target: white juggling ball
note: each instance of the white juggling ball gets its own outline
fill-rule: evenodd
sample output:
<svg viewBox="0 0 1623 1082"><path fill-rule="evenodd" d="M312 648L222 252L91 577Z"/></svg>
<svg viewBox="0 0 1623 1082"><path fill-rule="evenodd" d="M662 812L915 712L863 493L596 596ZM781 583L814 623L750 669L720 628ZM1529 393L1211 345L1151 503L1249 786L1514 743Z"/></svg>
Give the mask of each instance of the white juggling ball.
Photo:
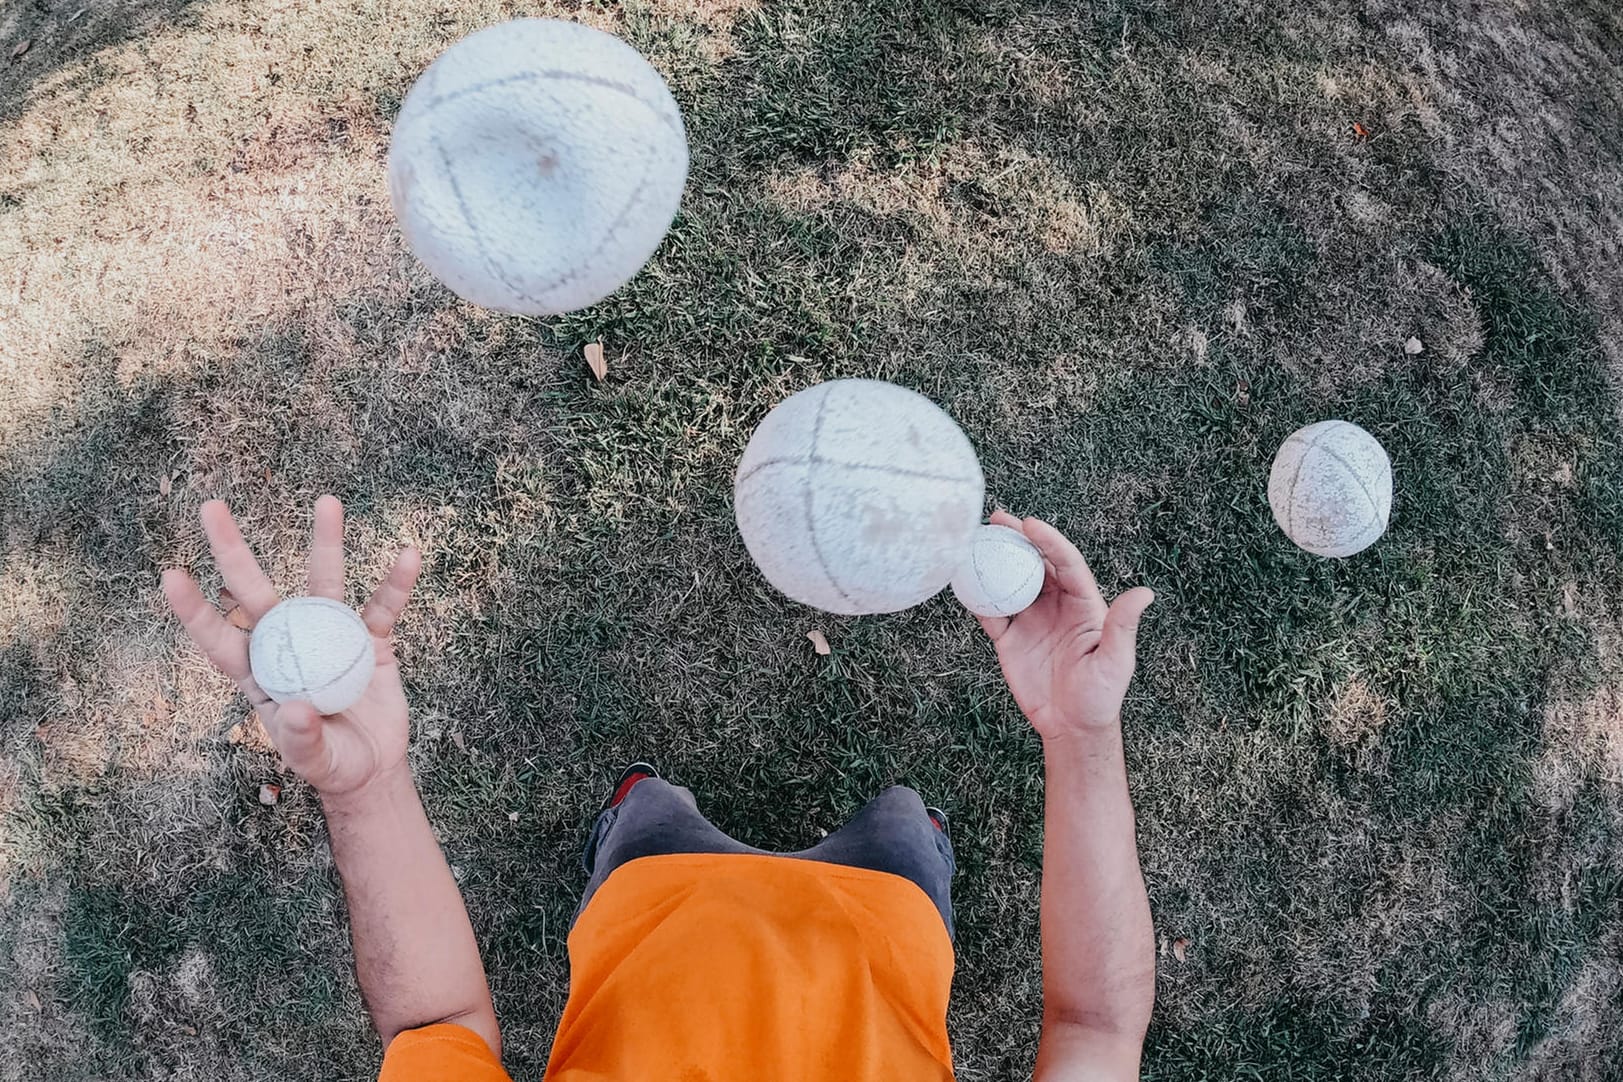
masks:
<svg viewBox="0 0 1623 1082"><path fill-rule="evenodd" d="M611 35L580 24L547 19L518 19L478 31L445 50L413 85L394 124L387 168L393 207L411 251L449 288L469 301L511 313L549 315L586 307L608 296L636 274L657 248L678 209L689 163L681 112L661 77L635 50Z"/></svg>
<svg viewBox="0 0 1623 1082"><path fill-rule="evenodd" d="M322 715L338 714L355 703L367 688L376 665L372 636L357 612L340 602L322 597L296 597L280 602L255 624L250 640L250 663L256 683L276 702L307 701Z"/></svg>
<svg viewBox="0 0 1623 1082"><path fill-rule="evenodd" d="M1302 549L1320 556L1347 557L1367 548L1387 529L1393 498L1393 480L1389 458L1375 437L1357 425L1343 420L1325 420L1299 429L1286 439L1273 460L1267 494L1274 517L1287 536Z"/></svg>
<svg viewBox="0 0 1623 1082"><path fill-rule="evenodd" d="M968 554L951 581L953 592L962 605L974 614L989 617L1012 617L1030 606L1041 590L1045 576L1045 567L1041 553L1020 531L998 524L980 525L972 536Z"/></svg>
<svg viewBox="0 0 1623 1082"><path fill-rule="evenodd" d="M984 492L983 476L972 446L954 421L927 398L897 385L871 380L837 380L802 390L776 406L753 433L734 479L737 524L750 555L770 583L792 599L836 614L869 614L899 611L924 601L945 587L962 561L980 516Z"/></svg>

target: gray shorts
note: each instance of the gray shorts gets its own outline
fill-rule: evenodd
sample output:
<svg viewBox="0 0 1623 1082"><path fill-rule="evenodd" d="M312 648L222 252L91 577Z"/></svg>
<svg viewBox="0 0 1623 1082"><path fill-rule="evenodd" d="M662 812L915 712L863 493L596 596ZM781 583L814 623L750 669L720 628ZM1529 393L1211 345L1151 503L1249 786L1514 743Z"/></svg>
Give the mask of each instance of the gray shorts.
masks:
<svg viewBox="0 0 1623 1082"><path fill-rule="evenodd" d="M639 857L683 853L729 853L771 855L864 868L902 876L919 886L937 908L950 936L953 931L950 885L955 863L949 838L930 818L918 793L898 785L885 790L862 808L851 820L810 849L776 855L738 842L709 822L698 809L692 792L655 777L639 781L617 806L599 812L588 847L589 877L576 918L614 869Z"/></svg>

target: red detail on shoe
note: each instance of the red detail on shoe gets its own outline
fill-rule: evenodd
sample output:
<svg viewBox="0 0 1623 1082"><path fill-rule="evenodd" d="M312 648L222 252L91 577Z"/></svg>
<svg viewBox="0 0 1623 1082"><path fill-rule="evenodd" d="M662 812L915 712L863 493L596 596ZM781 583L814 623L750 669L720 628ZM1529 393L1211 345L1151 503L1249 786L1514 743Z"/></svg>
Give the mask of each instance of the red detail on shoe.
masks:
<svg viewBox="0 0 1623 1082"><path fill-rule="evenodd" d="M944 832L944 827L942 822L933 815L927 817L938 832Z"/></svg>
<svg viewBox="0 0 1623 1082"><path fill-rule="evenodd" d="M652 776L646 773L638 772L630 775L622 782L616 790L610 802L609 807L617 807L625 798L637 783Z"/></svg>

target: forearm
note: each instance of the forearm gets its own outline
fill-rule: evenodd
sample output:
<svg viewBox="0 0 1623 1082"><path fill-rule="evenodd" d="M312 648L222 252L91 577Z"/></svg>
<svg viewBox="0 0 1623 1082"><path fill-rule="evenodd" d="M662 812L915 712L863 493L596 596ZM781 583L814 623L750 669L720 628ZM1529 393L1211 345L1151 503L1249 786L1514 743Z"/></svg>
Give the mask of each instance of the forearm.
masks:
<svg viewBox="0 0 1623 1082"><path fill-rule="evenodd" d="M358 980L385 1046L401 1031L437 1022L456 1022L476 1032L500 1055L500 1037L486 978L463 900L429 824L408 768L404 764L353 793L323 799L334 855L347 895Z"/></svg>
<svg viewBox="0 0 1623 1082"><path fill-rule="evenodd" d="M1138 1051L1148 1024L1154 995L1153 927L1139 861L1119 725L1103 731L1079 731L1045 741L1045 841L1041 902L1044 1014L1044 1038L1038 1066L1056 1050L1049 1046L1071 1042L1084 1030L1087 1038L1116 1045L1116 1060L1136 1072Z"/></svg>

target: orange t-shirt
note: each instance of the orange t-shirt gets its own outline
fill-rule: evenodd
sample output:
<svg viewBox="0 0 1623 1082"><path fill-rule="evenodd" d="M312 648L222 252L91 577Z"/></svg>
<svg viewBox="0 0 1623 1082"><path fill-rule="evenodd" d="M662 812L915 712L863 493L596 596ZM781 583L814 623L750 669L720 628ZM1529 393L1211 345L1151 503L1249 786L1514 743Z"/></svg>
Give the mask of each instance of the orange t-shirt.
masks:
<svg viewBox="0 0 1623 1082"><path fill-rule="evenodd" d="M825 863L744 853L641 857L612 872L570 933L571 989L547 1069L548 1082L896 1082L950 1082L952 1074L946 1012L954 961L950 940L935 907L919 886L897 875ZM460 1026L440 1025L400 1034L387 1050L379 1082L510 1082L500 1064L478 1036Z"/></svg>

